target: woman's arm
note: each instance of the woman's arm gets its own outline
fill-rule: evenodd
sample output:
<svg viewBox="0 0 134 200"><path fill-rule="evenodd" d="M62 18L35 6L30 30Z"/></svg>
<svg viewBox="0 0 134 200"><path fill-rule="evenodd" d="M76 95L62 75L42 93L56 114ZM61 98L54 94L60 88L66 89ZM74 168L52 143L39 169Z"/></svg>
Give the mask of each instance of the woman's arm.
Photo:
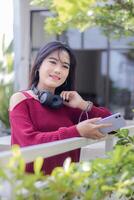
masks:
<svg viewBox="0 0 134 200"><path fill-rule="evenodd" d="M78 123L79 119L80 114L81 116L82 111L86 110L88 115L88 119L99 117L101 117L103 118L108 116L112 114L111 113L107 108L103 107L97 107L87 101L86 101L75 91L63 91L61 94L61 96L64 100L64 104L75 109L70 109L70 116L71 114L74 122L74 123ZM85 111L84 113L83 111L83 115L81 117L81 121L86 120L87 118Z"/></svg>
<svg viewBox="0 0 134 200"><path fill-rule="evenodd" d="M38 144L50 142L54 141L61 140L74 137L80 137L80 135L77 130L75 125L70 127L62 127L55 131L49 132L46 131L42 132L35 129L32 124L29 118L27 117L22 117L21 114L20 115L12 117L11 115L10 118L11 127L12 139L12 144L18 144L21 146L25 146Z"/></svg>
<svg viewBox="0 0 134 200"><path fill-rule="evenodd" d="M11 97L10 102L9 114L10 120L11 129L12 137L12 144L18 144L21 146L25 146L44 143L60 140L75 137L80 137L80 135L77 130L75 124L74 126L66 127L62 127L55 131L49 132L42 132L36 129L33 124L30 117L28 108L27 104L27 100L22 93L17 93Z"/></svg>
<svg viewBox="0 0 134 200"><path fill-rule="evenodd" d="M22 99L16 95L11 98L10 105L10 119L12 138L12 144L18 144L21 146L26 146L44 143L60 140L67 139L67 138L80 137L80 136L88 138L97 139L98 139L105 136L99 132L99 128L103 127L107 127L107 125L99 124L101 125L96 125L95 122L97 119L86 120L83 122L79 123L79 124L68 127L60 127L58 130L49 132L47 131L40 131L35 128L31 120L27 103L27 99L24 99L24 95Z"/></svg>
<svg viewBox="0 0 134 200"><path fill-rule="evenodd" d="M104 135L100 133L99 128L100 128L108 127L109 125L104 124L100 124L98 125L94 123L99 119L97 118L86 120L84 121L79 123L79 124L68 127L62 127L55 131L48 132L43 131L43 132L36 130L32 124L32 123L28 116L21 115L12 116L12 114L10 114L10 118L12 138L12 144L19 144L21 147L24 146L34 145L44 143L60 140L76 137L84 137L94 139L98 139L104 137Z"/></svg>

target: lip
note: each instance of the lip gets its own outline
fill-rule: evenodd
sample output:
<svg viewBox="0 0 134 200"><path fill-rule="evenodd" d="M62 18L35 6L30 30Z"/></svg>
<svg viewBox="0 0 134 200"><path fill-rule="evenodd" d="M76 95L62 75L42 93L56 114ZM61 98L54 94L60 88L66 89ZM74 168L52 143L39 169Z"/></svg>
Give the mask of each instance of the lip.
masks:
<svg viewBox="0 0 134 200"><path fill-rule="evenodd" d="M60 80L60 77L59 77L55 75L49 75L52 79L56 80Z"/></svg>

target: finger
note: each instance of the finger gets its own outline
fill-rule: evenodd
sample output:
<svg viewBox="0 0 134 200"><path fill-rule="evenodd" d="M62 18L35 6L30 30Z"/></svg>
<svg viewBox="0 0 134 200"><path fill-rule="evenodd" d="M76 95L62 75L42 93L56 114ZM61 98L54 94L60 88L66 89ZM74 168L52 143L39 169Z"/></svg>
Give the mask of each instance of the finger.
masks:
<svg viewBox="0 0 134 200"><path fill-rule="evenodd" d="M101 117L96 118L88 119L89 124L90 123L94 123L101 119Z"/></svg>
<svg viewBox="0 0 134 200"><path fill-rule="evenodd" d="M103 138L97 135L95 135L94 134L93 139L97 139L96 140L101 138Z"/></svg>
<svg viewBox="0 0 134 200"><path fill-rule="evenodd" d="M111 127L112 125L112 123L107 123L103 124L104 123L100 124L96 124L97 129L98 128L102 128Z"/></svg>
<svg viewBox="0 0 134 200"><path fill-rule="evenodd" d="M72 93L68 92L66 94L66 100L69 101L71 94Z"/></svg>
<svg viewBox="0 0 134 200"><path fill-rule="evenodd" d="M100 139L104 137L105 137L105 135L99 132L98 134L93 137L96 139Z"/></svg>
<svg viewBox="0 0 134 200"><path fill-rule="evenodd" d="M71 92L65 91L63 94L63 98L65 102L66 100L69 101L71 94Z"/></svg>
<svg viewBox="0 0 134 200"><path fill-rule="evenodd" d="M98 139L97 136L93 136L92 139L97 140Z"/></svg>
<svg viewBox="0 0 134 200"><path fill-rule="evenodd" d="M60 95L61 98L63 98L64 91L62 91Z"/></svg>
<svg viewBox="0 0 134 200"><path fill-rule="evenodd" d="M97 136L100 138L102 138L106 136L106 134L104 134L99 131L98 130Z"/></svg>
<svg viewBox="0 0 134 200"><path fill-rule="evenodd" d="M65 102L66 96L66 92L64 92L66 91L62 92L62 97Z"/></svg>

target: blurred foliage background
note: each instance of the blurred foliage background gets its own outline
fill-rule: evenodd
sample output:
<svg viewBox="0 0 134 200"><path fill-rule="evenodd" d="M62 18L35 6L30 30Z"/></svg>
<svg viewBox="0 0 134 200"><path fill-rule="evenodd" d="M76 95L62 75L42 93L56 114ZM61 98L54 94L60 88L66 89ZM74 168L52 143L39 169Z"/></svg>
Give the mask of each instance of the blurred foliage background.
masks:
<svg viewBox="0 0 134 200"><path fill-rule="evenodd" d="M31 4L34 5L42 6L46 8L50 9L53 15L52 17L48 17L46 21L45 22L44 28L50 33L56 33L61 34L61 33L69 28L76 28L82 31L90 27L99 26L104 33L109 37L113 37L117 38L123 36L129 36L134 35L134 1L132 0L79 0L81 1L73 0L31 0Z"/></svg>
<svg viewBox="0 0 134 200"><path fill-rule="evenodd" d="M4 129L8 129L10 125L9 124L8 113L9 101L11 94L12 96L13 90L13 42L12 40L8 46L5 46L5 37L3 34L3 36L0 48L1 48L2 55L0 58L0 121L1 131L4 131Z"/></svg>

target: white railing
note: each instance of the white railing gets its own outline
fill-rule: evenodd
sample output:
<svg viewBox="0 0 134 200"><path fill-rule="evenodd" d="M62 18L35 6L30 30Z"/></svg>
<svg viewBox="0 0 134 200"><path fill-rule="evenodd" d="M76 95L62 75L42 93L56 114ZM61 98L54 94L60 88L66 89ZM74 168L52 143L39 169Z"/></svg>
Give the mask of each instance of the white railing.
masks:
<svg viewBox="0 0 134 200"><path fill-rule="evenodd" d="M105 151L109 151L112 150L115 138L114 135L109 135L104 138L100 140L94 140L82 138L74 138L58 141L44 144L36 145L35 145L28 147L21 148L21 151L22 155L27 163L33 161L39 156L41 156L45 158L56 155L62 153L79 148L83 149L82 148L87 146L87 145L91 146L91 144L94 144L100 142L105 142ZM0 190L0 197L1 199L10 200L14 200L14 198L12 194L12 189L11 191L12 186L7 182L9 181L4 181L2 187ZM12 155L12 151L10 150L8 151L0 152L0 167L5 166L5 165L9 160L9 159ZM0 142L0 146L2 145L10 146L10 136L6 136L6 137L1 138ZM134 134L134 125L128 127L125 127L129 129L130 133L130 134ZM113 193L113 196L107 198L107 200L114 200L115 198ZM122 200L125 200L125 198L122 198Z"/></svg>
<svg viewBox="0 0 134 200"><path fill-rule="evenodd" d="M108 151L112 149L113 143L113 136L108 136L104 138L97 140L93 140L84 138L80 138L76 137L74 138L57 141L53 142L36 145L28 146L30 147L25 147L21 148L21 152L26 162L26 163L34 161L38 156L41 156L45 158L60 154L61 153L84 147L91 144L97 143L101 141L105 141L105 150ZM0 153L0 166L2 166L6 164L11 156L12 156L12 152L10 149L9 151L5 151Z"/></svg>
<svg viewBox="0 0 134 200"><path fill-rule="evenodd" d="M56 155L69 151L80 148L85 147L88 145L89 145L103 141L105 142L105 152L112 150L114 142L114 135L108 135L102 139L97 140L93 140L89 139L76 137L76 138L67 139L53 142L36 145L28 146L30 147L25 147L21 148L21 152L26 162L26 163L34 161L38 156L42 156L44 158L50 157ZM0 152L0 166L4 166L9 160L9 159L12 155L12 151L10 150L6 151ZM130 131L130 133L134 132L134 127L133 125L125 128L128 128ZM8 145L6 144L10 145L9 140L10 142L10 136L8 136L6 142L7 140L9 141L4 144ZM1 138L0 144L3 145L2 140Z"/></svg>

